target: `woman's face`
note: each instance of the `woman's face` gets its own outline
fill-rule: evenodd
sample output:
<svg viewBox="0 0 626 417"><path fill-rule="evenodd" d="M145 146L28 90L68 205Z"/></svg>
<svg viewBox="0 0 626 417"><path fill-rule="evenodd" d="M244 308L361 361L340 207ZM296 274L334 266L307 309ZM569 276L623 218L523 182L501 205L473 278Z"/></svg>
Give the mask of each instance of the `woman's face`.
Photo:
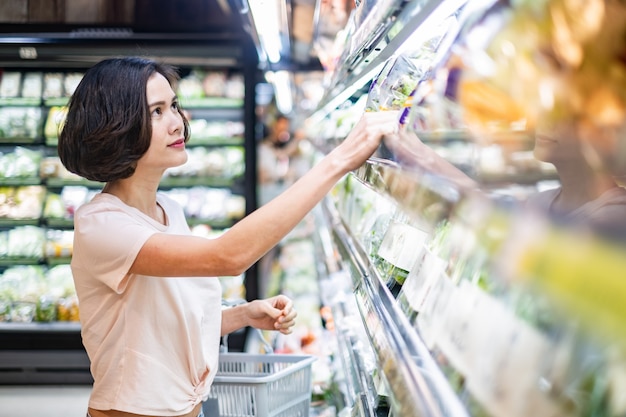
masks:
<svg viewBox="0 0 626 417"><path fill-rule="evenodd" d="M150 112L152 132L150 147L138 162L137 170L142 169L154 171L160 175L168 168L179 166L185 163L188 157L185 147L183 118L179 112L178 99L166 78L158 72L149 78L147 85L147 100Z"/></svg>
<svg viewBox="0 0 626 417"><path fill-rule="evenodd" d="M288 119L284 118L279 118L274 125L274 140L276 144L283 144L289 141L291 135L289 131L290 123Z"/></svg>
<svg viewBox="0 0 626 417"><path fill-rule="evenodd" d="M574 121L569 122L551 123L543 123L539 121L535 131L535 140L534 155L538 160L559 165L565 163L578 163L584 158L582 152L579 134Z"/></svg>

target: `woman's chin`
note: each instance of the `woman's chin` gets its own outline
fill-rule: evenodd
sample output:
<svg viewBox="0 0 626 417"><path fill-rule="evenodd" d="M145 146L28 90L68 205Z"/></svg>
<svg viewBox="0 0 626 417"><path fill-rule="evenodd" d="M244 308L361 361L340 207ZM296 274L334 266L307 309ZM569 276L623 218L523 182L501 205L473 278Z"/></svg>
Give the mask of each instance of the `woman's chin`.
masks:
<svg viewBox="0 0 626 417"><path fill-rule="evenodd" d="M540 146L536 145L533 150L533 155L535 159L541 162L551 163L551 159L550 152L546 149Z"/></svg>

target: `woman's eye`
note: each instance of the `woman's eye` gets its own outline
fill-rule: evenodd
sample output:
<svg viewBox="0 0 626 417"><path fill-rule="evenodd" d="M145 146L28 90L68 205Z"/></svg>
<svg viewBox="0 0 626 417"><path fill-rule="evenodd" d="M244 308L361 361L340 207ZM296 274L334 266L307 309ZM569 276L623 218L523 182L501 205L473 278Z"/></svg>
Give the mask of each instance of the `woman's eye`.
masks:
<svg viewBox="0 0 626 417"><path fill-rule="evenodd" d="M173 102L171 106L173 110L174 109L177 110L179 109L179 105L178 102Z"/></svg>
<svg viewBox="0 0 626 417"><path fill-rule="evenodd" d="M162 114L161 108L156 108L154 109L153 109L151 114L154 116L158 116Z"/></svg>

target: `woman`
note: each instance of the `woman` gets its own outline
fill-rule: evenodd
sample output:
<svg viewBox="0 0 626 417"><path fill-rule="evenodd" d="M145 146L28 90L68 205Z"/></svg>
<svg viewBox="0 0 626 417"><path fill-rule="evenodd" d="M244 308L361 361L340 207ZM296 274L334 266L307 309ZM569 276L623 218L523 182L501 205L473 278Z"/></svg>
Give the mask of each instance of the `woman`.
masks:
<svg viewBox="0 0 626 417"><path fill-rule="evenodd" d="M533 150L535 158L541 161L553 164L559 177L560 187L540 192L529 197L527 204L545 211L559 220L588 226L594 231L604 234L623 234L626 217L626 189L619 185L614 176L608 169L606 161L593 160L585 148L585 140L582 135L583 129L575 120L565 120L553 123L540 121L535 132L535 145Z"/></svg>
<svg viewBox="0 0 626 417"><path fill-rule="evenodd" d="M618 183L603 161L599 160L593 162L585 151L585 143L581 135L581 127L572 120L551 123L540 122L534 133L535 138L533 152L536 159L554 165L560 182L558 187L529 195L523 205L527 208L534 209L548 215L554 220L578 226L603 235L610 234L623 239L626 232L624 225L626 220L626 189ZM403 129L384 143L393 153L394 158L404 166L413 167L441 176L461 189L480 189L480 184L438 154L435 150L420 140L414 131Z"/></svg>
<svg viewBox="0 0 626 417"><path fill-rule="evenodd" d="M397 114L366 114L344 141L290 188L265 206L243 219L218 238L208 239L191 235L181 207L158 191L159 182L166 169L186 163L185 145L189 139L189 126L181 110L173 87L178 78L173 68L142 58L108 58L87 71L69 102L67 118L59 137L58 151L62 162L68 170L88 179L106 183L102 191L76 211L72 270L81 311L82 339L90 359L94 383L89 405L90 416L199 416L217 369L220 336L246 326L289 333L296 317L291 300L284 296L255 301L222 311L220 280L210 277L240 275L284 237L324 196L343 175L361 165L378 147L382 136L397 131Z"/></svg>
<svg viewBox="0 0 626 417"><path fill-rule="evenodd" d="M259 144L257 148L258 153L257 160L258 164L257 177L258 185L259 205L264 205L283 191L286 187L292 183L294 175L291 159L298 149L300 141L292 137L290 130L290 120L285 115L279 114L276 118L268 134Z"/></svg>

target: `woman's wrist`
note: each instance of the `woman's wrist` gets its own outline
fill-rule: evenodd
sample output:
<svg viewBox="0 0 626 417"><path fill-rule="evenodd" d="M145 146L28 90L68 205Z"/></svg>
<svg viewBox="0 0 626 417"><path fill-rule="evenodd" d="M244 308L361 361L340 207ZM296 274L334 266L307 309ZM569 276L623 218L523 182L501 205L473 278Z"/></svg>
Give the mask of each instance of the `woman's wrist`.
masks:
<svg viewBox="0 0 626 417"><path fill-rule="evenodd" d="M243 324L243 328L251 325L250 312L250 302L248 302L239 306L238 307L242 310L240 311Z"/></svg>
<svg viewBox="0 0 626 417"><path fill-rule="evenodd" d="M249 326L250 321L249 308L248 309L249 302L244 304L238 305L226 308L222 310L222 335L226 334L231 333L244 327Z"/></svg>
<svg viewBox="0 0 626 417"><path fill-rule="evenodd" d="M351 171L348 167L347 161L342 156L340 152L336 151L332 151L320 162L322 171L330 174L332 179L336 181L342 178L346 174Z"/></svg>

